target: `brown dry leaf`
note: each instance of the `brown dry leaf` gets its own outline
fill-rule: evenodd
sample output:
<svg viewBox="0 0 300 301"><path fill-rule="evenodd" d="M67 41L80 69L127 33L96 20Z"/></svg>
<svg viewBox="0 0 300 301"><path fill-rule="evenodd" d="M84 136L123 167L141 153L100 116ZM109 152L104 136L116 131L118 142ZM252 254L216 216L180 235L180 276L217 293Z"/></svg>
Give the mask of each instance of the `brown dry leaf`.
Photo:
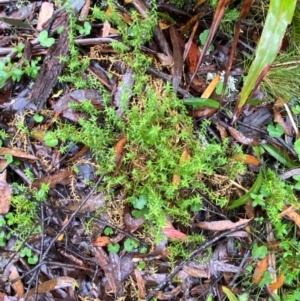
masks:
<svg viewBox="0 0 300 301"><path fill-rule="evenodd" d="M18 280L12 284L12 287L18 296L20 298L24 296L24 288L23 284L21 280ZM15 279L19 278L20 276L17 269L14 265L11 265L9 269L9 280L12 281Z"/></svg>
<svg viewBox="0 0 300 301"><path fill-rule="evenodd" d="M219 124L216 125L219 132L222 140L223 140L228 137L228 134L226 128Z"/></svg>
<svg viewBox="0 0 300 301"><path fill-rule="evenodd" d="M93 246L96 247L104 247L110 244L111 242L110 238L106 236L100 236L96 238L97 239L93 241Z"/></svg>
<svg viewBox="0 0 300 301"><path fill-rule="evenodd" d="M66 185L70 184L70 177L75 175L74 171L68 170L64 170L57 173L57 174L46 176L36 180L32 183L32 186L39 189L40 188L42 183L44 183L49 184L51 188L54 188L56 184L60 183L58 184Z"/></svg>
<svg viewBox="0 0 300 301"><path fill-rule="evenodd" d="M41 7L38 18L37 25L36 29L39 31L43 30L43 26L52 16L54 11L53 4L54 3L44 2L43 2L41 6Z"/></svg>
<svg viewBox="0 0 300 301"><path fill-rule="evenodd" d="M196 4L194 8L195 11L200 5L201 5L207 1L205 0L199 0Z"/></svg>
<svg viewBox="0 0 300 301"><path fill-rule="evenodd" d="M164 66L172 66L174 64L173 57L171 56L166 55L163 53L157 53L156 55L159 60L161 65Z"/></svg>
<svg viewBox="0 0 300 301"><path fill-rule="evenodd" d="M26 153L20 150L8 148L2 147L0 149L0 155L3 156L9 154L15 157L17 157L21 159L38 160L38 158L32 155Z"/></svg>
<svg viewBox="0 0 300 301"><path fill-rule="evenodd" d="M287 216L294 221L296 225L300 228L300 216L295 210L297 209L293 206L292 206L288 208L284 208L286 209L279 215L283 216Z"/></svg>
<svg viewBox="0 0 300 301"><path fill-rule="evenodd" d="M219 83L220 79L220 74L217 74L214 78L210 83L206 89L201 96L203 98L209 98L215 89L217 84Z"/></svg>
<svg viewBox="0 0 300 301"><path fill-rule="evenodd" d="M56 277L41 284L37 287L37 291L39 295L40 294L53 290L57 289L62 288L72 287L74 289L75 287L79 287L78 283L77 282L74 278L68 277ZM34 295L36 291L36 289L34 286L28 293L28 298Z"/></svg>
<svg viewBox="0 0 300 301"><path fill-rule="evenodd" d="M268 254L266 257L261 260L259 260L254 271L253 278L252 277L252 282L256 284L259 284L264 274L268 267Z"/></svg>
<svg viewBox="0 0 300 301"><path fill-rule="evenodd" d="M125 135L123 134L119 140L115 145L114 147L115 153L115 157L117 163L122 157L123 151L124 153L124 148L127 142L127 139Z"/></svg>
<svg viewBox="0 0 300 301"><path fill-rule="evenodd" d="M0 161L0 168L2 171L0 174L0 196L1 194L0 203L0 214L7 214L9 211L11 203L11 199L12 189L10 185L6 182L6 178L7 172L6 168L7 164L5 160L1 160L3 161Z"/></svg>
<svg viewBox="0 0 300 301"><path fill-rule="evenodd" d="M239 131L234 128L229 126L228 129L230 133L234 139L242 144L246 145L250 145L254 146L260 144L254 140L255 139L249 138L244 135Z"/></svg>
<svg viewBox="0 0 300 301"><path fill-rule="evenodd" d="M210 279L210 271L208 267L208 264L204 265L198 265L197 267L185 266L183 267L183 271L189 275L189 276L199 278L205 278Z"/></svg>
<svg viewBox="0 0 300 301"><path fill-rule="evenodd" d="M272 291L274 291L280 288L281 288L284 283L284 275L283 273L279 276L278 280L270 285L269 288Z"/></svg>
<svg viewBox="0 0 300 301"><path fill-rule="evenodd" d="M273 107L274 119L278 124L280 124L284 130L284 133L289 136L293 136L292 135L290 128L287 125L282 116L279 108L275 106Z"/></svg>
<svg viewBox="0 0 300 301"><path fill-rule="evenodd" d="M139 300L144 300L146 295L145 283L143 278L139 270L138 269L134 269L134 274L136 279L136 283L138 288L139 294Z"/></svg>
<svg viewBox="0 0 300 301"><path fill-rule="evenodd" d="M105 201L105 196L103 193L99 193L90 197L79 211L81 213L92 212L97 210L105 205L106 199ZM78 203L68 205L67 208L68 209L72 211L74 211L80 206L82 202L76 202Z"/></svg>
<svg viewBox="0 0 300 301"><path fill-rule="evenodd" d="M248 200L244 207L245 208L246 216L250 219L254 218L255 216L255 211L253 205L253 200L251 199L249 200Z"/></svg>
<svg viewBox="0 0 300 301"><path fill-rule="evenodd" d="M200 56L200 52L197 46L193 41L190 45L190 48L186 58L189 68L189 73L192 74L195 72L197 64L198 61Z"/></svg>
<svg viewBox="0 0 300 301"><path fill-rule="evenodd" d="M79 20L81 20L81 21L86 19L88 15L90 7L90 0L85 0L85 3L82 8L80 14Z"/></svg>
<svg viewBox="0 0 300 301"><path fill-rule="evenodd" d="M215 231L221 231L233 229L237 227L248 223L251 219L241 219L237 222L235 222L235 223L229 220L216 221L210 222L204 222L196 223L195 226L196 226L203 229Z"/></svg>
<svg viewBox="0 0 300 301"><path fill-rule="evenodd" d="M232 157L233 160L244 163L245 164L249 164L253 165L258 166L260 165L260 161L255 157L251 155L244 155L234 154Z"/></svg>
<svg viewBox="0 0 300 301"><path fill-rule="evenodd" d="M102 33L102 37L106 37L109 36L111 27L110 23L107 21L106 20L103 24Z"/></svg>
<svg viewBox="0 0 300 301"><path fill-rule="evenodd" d="M169 28L171 25L172 24L167 24L163 22L159 22L159 27L161 30L165 30Z"/></svg>
<svg viewBox="0 0 300 301"><path fill-rule="evenodd" d="M142 218L132 218L130 213L125 213L124 220L125 225L127 230L131 233L135 232L138 228L140 228L143 223L144 223L145 219L146 218L140 217Z"/></svg>
<svg viewBox="0 0 300 301"><path fill-rule="evenodd" d="M180 165L189 161L190 161L190 155L188 150L186 148L182 153L179 163ZM181 179L179 175L175 174L174 173L172 183L177 187L179 186Z"/></svg>
<svg viewBox="0 0 300 301"><path fill-rule="evenodd" d="M176 230L171 224L170 226L164 227L163 227L162 231L165 236L169 239L172 240L176 240L187 241L187 235L178 230Z"/></svg>
<svg viewBox="0 0 300 301"><path fill-rule="evenodd" d="M218 110L214 108L212 108L206 107L208 108L194 110L189 113L189 115L193 117L194 118L210 117Z"/></svg>

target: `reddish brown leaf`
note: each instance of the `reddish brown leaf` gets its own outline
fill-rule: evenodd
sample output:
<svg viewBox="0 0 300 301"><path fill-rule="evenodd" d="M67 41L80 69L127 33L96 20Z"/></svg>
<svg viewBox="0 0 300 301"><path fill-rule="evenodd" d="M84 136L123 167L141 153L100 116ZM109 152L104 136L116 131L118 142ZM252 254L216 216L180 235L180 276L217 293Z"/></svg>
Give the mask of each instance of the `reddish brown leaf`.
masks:
<svg viewBox="0 0 300 301"><path fill-rule="evenodd" d="M100 236L96 238L97 239L93 241L93 246L96 247L104 247L110 244L111 241L109 237L105 236Z"/></svg>
<svg viewBox="0 0 300 301"><path fill-rule="evenodd" d="M193 41L190 45L190 48L186 59L189 67L189 71L191 75L192 74L195 72L200 55L200 52L197 46Z"/></svg>
<svg viewBox="0 0 300 301"><path fill-rule="evenodd" d="M38 160L38 158L32 155L26 153L22 151L17 149L14 149L2 147L0 149L0 155L3 156L9 154L15 157L23 159L34 160Z"/></svg>
<svg viewBox="0 0 300 301"><path fill-rule="evenodd" d="M143 278L139 270L138 269L134 269L134 274L136 279L137 287L138 285L139 297L140 300L144 300L146 295L145 283Z"/></svg>
<svg viewBox="0 0 300 301"><path fill-rule="evenodd" d="M257 264L253 275L252 282L256 284L259 284L264 274L268 267L268 254L266 257L261 260L259 260Z"/></svg>
<svg viewBox="0 0 300 301"><path fill-rule="evenodd" d="M297 209L293 206L290 207L285 209L280 215L283 216L287 216L294 221L296 225L300 228L300 216L295 210Z"/></svg>
<svg viewBox="0 0 300 301"><path fill-rule="evenodd" d="M17 280L16 282L13 282L12 287L18 296L20 298L24 296L24 288L23 284L21 280ZM20 276L17 269L14 265L11 265L9 269L9 280L12 281L15 279L19 278Z"/></svg>
<svg viewBox="0 0 300 301"><path fill-rule="evenodd" d="M114 147L115 153L116 162L117 162L121 159L124 149L125 146L127 142L127 139L125 135L122 135L118 142L116 143Z"/></svg>
<svg viewBox="0 0 300 301"><path fill-rule="evenodd" d="M32 183L32 186L39 189L42 183L49 184L51 188L54 188L56 184L60 183L58 184L66 185L70 184L70 177L75 175L74 171L66 170L62 171L61 171L54 175L52 175L46 176L36 180Z"/></svg>
<svg viewBox="0 0 300 301"><path fill-rule="evenodd" d="M241 219L237 222L235 222L235 223L229 220L216 221L210 222L204 222L196 223L195 225L200 228L208 230L218 231L222 231L236 228L237 227L246 224L251 220L249 219Z"/></svg>
<svg viewBox="0 0 300 301"><path fill-rule="evenodd" d="M258 166L260 165L260 161L255 157L251 155L244 155L234 154L232 157L232 159L236 161L246 163L244 164L249 164L253 165Z"/></svg>
<svg viewBox="0 0 300 301"><path fill-rule="evenodd" d="M240 143L246 145L258 145L259 143L254 140L255 139L249 138L244 135L239 131L232 127L228 126L228 129L233 138Z"/></svg>
<svg viewBox="0 0 300 301"><path fill-rule="evenodd" d="M283 273L279 276L278 280L270 285L269 288L272 291L274 291L280 288L281 288L284 283L284 275Z"/></svg>
<svg viewBox="0 0 300 301"><path fill-rule="evenodd" d="M7 172L6 168L7 164L5 160L1 160L3 161L0 161L0 168L2 172L0 174L0 193L1 197L0 198L0 214L7 214L9 211L11 203L11 199L12 189L10 185L6 182L6 178Z"/></svg>
<svg viewBox="0 0 300 301"><path fill-rule="evenodd" d="M85 3L82 8L80 14L79 20L85 20L88 15L90 7L90 0L85 0Z"/></svg>
<svg viewBox="0 0 300 301"><path fill-rule="evenodd" d="M68 277L57 277L43 283L39 285L38 284L37 290L38 294L41 294L53 290L61 288L65 288L70 287L72 288L79 287L78 283L77 282L74 278ZM35 287L31 289L28 294L27 297L30 297L34 295L36 291L36 287Z"/></svg>

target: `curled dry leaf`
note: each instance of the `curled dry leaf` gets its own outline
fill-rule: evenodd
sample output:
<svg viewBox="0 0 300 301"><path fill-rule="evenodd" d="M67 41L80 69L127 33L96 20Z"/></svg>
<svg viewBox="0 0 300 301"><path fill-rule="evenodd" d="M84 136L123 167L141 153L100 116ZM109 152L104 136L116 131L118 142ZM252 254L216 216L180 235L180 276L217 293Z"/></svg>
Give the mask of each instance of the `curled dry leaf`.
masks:
<svg viewBox="0 0 300 301"><path fill-rule="evenodd" d="M195 225L200 228L208 230L219 231L229 230L248 223L251 219L241 219L237 222L235 222L235 223L229 220L218 221L208 222L204 222L196 223Z"/></svg>
<svg viewBox="0 0 300 301"><path fill-rule="evenodd" d="M176 230L172 225L170 226L164 227L162 230L163 234L169 239L172 240L176 240L187 241L187 235L183 233L178 230Z"/></svg>
<svg viewBox="0 0 300 301"><path fill-rule="evenodd" d="M43 2L41 6L40 12L38 18L37 25L36 29L39 31L43 30L43 26L52 16L54 11L53 4L48 2Z"/></svg>
<svg viewBox="0 0 300 301"><path fill-rule="evenodd" d="M185 149L182 154L179 162L180 165L185 163L186 162L190 161L190 155L188 150L186 149ZM181 179L179 175L175 174L174 173L172 183L177 187L179 186Z"/></svg>
<svg viewBox="0 0 300 301"><path fill-rule="evenodd" d="M263 276L265 271L267 270L268 266L268 254L266 257L261 260L259 260L254 271L253 278L252 277L252 282L256 284L259 284Z"/></svg>
<svg viewBox="0 0 300 301"><path fill-rule="evenodd" d="M93 241L93 246L96 247L104 247L110 244L111 241L109 237L105 236L100 236L96 238L97 239Z"/></svg>
<svg viewBox="0 0 300 301"><path fill-rule="evenodd" d="M273 283L269 286L270 291L274 291L280 288L281 288L284 283L284 275L283 273L281 274L280 275L277 281Z"/></svg>
<svg viewBox="0 0 300 301"><path fill-rule="evenodd" d="M63 288L71 287L74 289L75 287L79 287L78 283L77 282L74 278L68 277L56 277L41 284L37 287L37 291L39 295L40 294L51 291L56 289ZM32 288L29 292L28 294L28 298L34 295L36 291L36 288Z"/></svg>
<svg viewBox="0 0 300 301"><path fill-rule="evenodd" d="M244 135L239 131L234 128L229 126L228 129L228 130L234 139L238 142L245 145L250 145L254 146L259 144L258 142L251 138L249 138Z"/></svg>
<svg viewBox="0 0 300 301"><path fill-rule="evenodd" d="M290 207L285 209L280 215L283 216L287 216L294 221L296 225L300 228L300 216L295 210L297 209L293 206Z"/></svg>
<svg viewBox="0 0 300 301"><path fill-rule="evenodd" d="M125 135L122 135L118 142L117 142L114 147L115 153L115 157L117 163L121 158L124 151L124 148L127 142L127 139Z"/></svg>
<svg viewBox="0 0 300 301"><path fill-rule="evenodd" d="M8 148L2 147L0 149L0 155L3 156L8 154L21 159L36 160L38 160L38 158L32 155L26 153L20 150Z"/></svg>

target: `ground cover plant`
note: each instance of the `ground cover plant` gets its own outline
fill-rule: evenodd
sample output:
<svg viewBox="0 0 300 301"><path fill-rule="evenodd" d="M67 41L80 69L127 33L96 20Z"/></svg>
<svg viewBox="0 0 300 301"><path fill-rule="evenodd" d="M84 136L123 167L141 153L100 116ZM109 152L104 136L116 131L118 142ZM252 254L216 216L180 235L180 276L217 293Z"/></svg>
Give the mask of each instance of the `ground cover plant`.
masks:
<svg viewBox="0 0 300 301"><path fill-rule="evenodd" d="M300 141L298 127L300 109L299 76L299 3L295 1L180 1L109 1L73 1L33 2L18 1L0 4L1 56L0 67L1 109L0 116L1 166L0 235L1 261L0 294L3 299L140 300L299 300L299 188Z"/></svg>

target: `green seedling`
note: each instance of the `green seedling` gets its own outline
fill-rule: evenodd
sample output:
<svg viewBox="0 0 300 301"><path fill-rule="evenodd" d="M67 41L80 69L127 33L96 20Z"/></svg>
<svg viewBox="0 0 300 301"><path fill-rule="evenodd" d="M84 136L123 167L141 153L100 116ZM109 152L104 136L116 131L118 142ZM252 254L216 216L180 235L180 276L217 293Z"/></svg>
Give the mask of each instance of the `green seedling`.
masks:
<svg viewBox="0 0 300 301"><path fill-rule="evenodd" d="M114 233L113 229L109 227L106 227L104 230L104 234L107 236L113 235Z"/></svg>
<svg viewBox="0 0 300 301"><path fill-rule="evenodd" d="M130 252L138 247L138 245L139 245L137 241L131 238L127 238L129 239L126 239L124 243L124 247L127 252Z"/></svg>
<svg viewBox="0 0 300 301"><path fill-rule="evenodd" d="M52 46L55 42L55 39L51 37L48 36L48 31L44 30L39 33L38 40L43 47L47 47L47 48Z"/></svg>
<svg viewBox="0 0 300 301"><path fill-rule="evenodd" d="M109 252L115 254L113 253L118 253L120 249L120 245L118 244L109 244L108 246L108 250Z"/></svg>
<svg viewBox="0 0 300 301"><path fill-rule="evenodd" d="M265 257L268 253L268 250L266 246L258 246L257 243L255 243L252 249L252 255L254 259L261 259Z"/></svg>
<svg viewBox="0 0 300 301"><path fill-rule="evenodd" d="M45 144L47 146L51 147L55 147L57 146L59 142L54 133L50 132L51 133L47 133L44 138Z"/></svg>
<svg viewBox="0 0 300 301"><path fill-rule="evenodd" d="M33 117L33 118L37 123L41 123L43 121L44 117L38 114L35 114Z"/></svg>
<svg viewBox="0 0 300 301"><path fill-rule="evenodd" d="M31 249L27 248L29 247L23 247L25 248L21 249L20 254L21 257L27 257L27 260L29 264L33 265L37 263L38 261L38 256L34 254L33 255Z"/></svg>
<svg viewBox="0 0 300 301"><path fill-rule="evenodd" d="M267 127L268 132L271 137L277 138L281 137L284 133L284 131L283 127L279 124L275 125L271 124L270 123Z"/></svg>

